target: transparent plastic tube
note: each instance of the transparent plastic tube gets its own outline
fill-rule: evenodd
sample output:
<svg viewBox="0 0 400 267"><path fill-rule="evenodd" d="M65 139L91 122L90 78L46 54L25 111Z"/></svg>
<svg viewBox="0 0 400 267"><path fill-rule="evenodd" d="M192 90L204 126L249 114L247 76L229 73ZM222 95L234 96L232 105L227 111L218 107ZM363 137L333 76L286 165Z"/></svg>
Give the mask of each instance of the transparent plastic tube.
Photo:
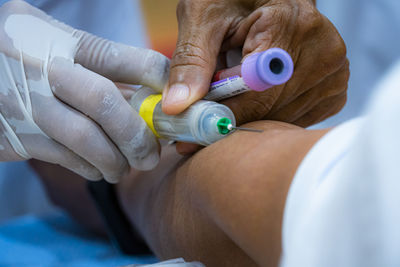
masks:
<svg viewBox="0 0 400 267"><path fill-rule="evenodd" d="M256 53L246 58L241 65L228 69L217 72L214 77L213 82L210 87L209 92L204 99L208 100L217 101L227 98L252 90L261 92L274 86L286 83L291 77L293 73L293 61L289 54L285 51L279 48L272 48L262 52Z"/></svg>
<svg viewBox="0 0 400 267"><path fill-rule="evenodd" d="M133 94L130 100L131 105L146 122L155 135L161 138L165 139L199 144L207 146L225 137L231 130L226 126L229 125L235 127L236 122L233 112L227 106L210 101L201 100L190 106L187 110L180 114L175 116L170 116L163 113L161 107L161 95L157 95L152 89L146 87L142 87Z"/></svg>

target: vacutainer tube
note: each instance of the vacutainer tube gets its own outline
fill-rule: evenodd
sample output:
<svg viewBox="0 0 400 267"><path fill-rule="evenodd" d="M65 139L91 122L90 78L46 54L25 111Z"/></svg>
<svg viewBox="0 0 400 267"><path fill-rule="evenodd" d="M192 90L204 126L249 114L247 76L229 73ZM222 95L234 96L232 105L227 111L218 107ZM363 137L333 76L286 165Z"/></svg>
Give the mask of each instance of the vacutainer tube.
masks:
<svg viewBox="0 0 400 267"><path fill-rule="evenodd" d="M130 103L133 108L146 122L149 127L157 137L165 139L199 144L207 146L223 138L235 128L236 122L233 112L226 106L212 101L201 100L195 103L182 113L174 116L167 115L162 112L161 101L162 98L160 94L156 94L153 90L147 87L141 87L131 96Z"/></svg>
<svg viewBox="0 0 400 267"><path fill-rule="evenodd" d="M252 90L262 92L274 86L286 83L291 77L293 73L293 62L291 57L285 50L278 48L272 48L262 52L256 53L246 58L242 64L229 69L222 70L216 73L214 77L213 82L210 87L209 92L203 99L217 101L237 95Z"/></svg>

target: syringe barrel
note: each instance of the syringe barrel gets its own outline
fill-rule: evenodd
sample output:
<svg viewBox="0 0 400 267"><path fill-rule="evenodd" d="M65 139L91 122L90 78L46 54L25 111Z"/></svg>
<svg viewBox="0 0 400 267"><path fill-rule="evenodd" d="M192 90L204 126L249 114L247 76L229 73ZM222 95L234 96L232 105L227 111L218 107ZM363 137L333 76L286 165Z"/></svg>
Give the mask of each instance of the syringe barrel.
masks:
<svg viewBox="0 0 400 267"><path fill-rule="evenodd" d="M161 103L161 96L155 96L155 92L146 87L142 87L135 92L130 101L131 106L140 114L149 126L158 137L165 139L205 145L209 145L227 136L220 133L217 126L217 122L223 118L229 118L232 122L235 127L235 118L233 113L227 106L210 101L201 100L195 103L182 113L174 116L167 115L162 112ZM158 101L156 104L154 101Z"/></svg>

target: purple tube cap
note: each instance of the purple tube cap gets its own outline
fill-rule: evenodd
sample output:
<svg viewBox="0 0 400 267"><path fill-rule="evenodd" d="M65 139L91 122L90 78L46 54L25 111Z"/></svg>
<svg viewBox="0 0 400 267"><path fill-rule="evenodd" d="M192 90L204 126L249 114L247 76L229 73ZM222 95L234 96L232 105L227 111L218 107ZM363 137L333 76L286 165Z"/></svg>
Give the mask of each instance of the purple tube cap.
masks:
<svg viewBox="0 0 400 267"><path fill-rule="evenodd" d="M258 91L263 91L277 85L280 85L285 83L292 77L294 65L291 57L285 50L278 48L272 48L262 52L256 53L246 58L243 63L241 69L241 73L245 83L253 90Z"/></svg>

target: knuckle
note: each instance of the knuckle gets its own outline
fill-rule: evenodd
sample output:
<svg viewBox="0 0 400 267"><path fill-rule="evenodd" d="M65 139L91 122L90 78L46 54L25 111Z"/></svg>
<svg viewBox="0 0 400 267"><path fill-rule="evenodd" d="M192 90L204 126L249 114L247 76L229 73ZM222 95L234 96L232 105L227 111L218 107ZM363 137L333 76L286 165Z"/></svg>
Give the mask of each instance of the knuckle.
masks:
<svg viewBox="0 0 400 267"><path fill-rule="evenodd" d="M331 96L332 95L339 95L347 91L349 78L350 76L349 66L348 63L344 63L346 64L339 70L334 74L333 88Z"/></svg>
<svg viewBox="0 0 400 267"><path fill-rule="evenodd" d="M345 91L344 93L331 99L330 101L325 104L327 112L321 112L320 117L315 121L318 122L322 121L330 117L335 115L341 111L345 105L347 101L347 94Z"/></svg>
<svg viewBox="0 0 400 267"><path fill-rule="evenodd" d="M344 107L347 102L348 97L347 92L344 92L342 96L341 95L341 99L338 102L338 108L336 112L335 113L335 114L342 110L343 106Z"/></svg>
<svg viewBox="0 0 400 267"><path fill-rule="evenodd" d="M324 27L325 19L325 17L315 8L308 8L303 10L302 10L300 14L299 15L299 21L302 22L297 25L299 25L299 29L298 29L302 34L307 35L311 35L317 33L320 29Z"/></svg>
<svg viewBox="0 0 400 267"><path fill-rule="evenodd" d="M329 76L331 77L326 78L326 82L322 82L315 87L315 89L317 92L317 98L320 99L326 99L328 98L337 96L342 94L346 92L348 87L349 73L348 69L344 68Z"/></svg>
<svg viewBox="0 0 400 267"><path fill-rule="evenodd" d="M347 53L347 49L345 44L343 40L339 34L334 28L334 34L332 34L332 38L333 39L329 40L330 44L330 49L329 53L330 55L329 59L333 62L332 67L337 69L346 64L347 59L346 57Z"/></svg>
<svg viewBox="0 0 400 267"><path fill-rule="evenodd" d="M94 110L95 110L95 114L92 115L98 114L100 116L105 117L113 114L115 110L119 108L120 101L117 97L117 90L114 84L109 80L101 76L93 85L91 91L92 91L91 96L91 103L96 106ZM96 119L102 119L101 118L94 118Z"/></svg>
<svg viewBox="0 0 400 267"><path fill-rule="evenodd" d="M342 85L347 88L347 86L350 76L349 62L347 58L346 59L342 67L339 69L338 74L338 82Z"/></svg>
<svg viewBox="0 0 400 267"><path fill-rule="evenodd" d="M180 23L182 22L187 18L195 16L196 18L202 15L203 2L209 2L207 1L184 0L180 0L177 5L177 9L176 9L178 21Z"/></svg>
<svg viewBox="0 0 400 267"><path fill-rule="evenodd" d="M344 76L345 84L347 85L350 78L350 63L347 57L345 60L345 62L343 68L342 66L343 70L345 77Z"/></svg>
<svg viewBox="0 0 400 267"><path fill-rule="evenodd" d="M342 38L332 23L325 19L326 23L326 27L324 27L323 32L320 33L320 37L323 42L321 45L322 50L321 50L323 61L324 66L329 72L333 72L339 69L346 64L347 59L346 57L347 53L347 49L345 44Z"/></svg>
<svg viewBox="0 0 400 267"><path fill-rule="evenodd" d="M206 53L201 47L196 44L192 42L185 42L177 45L173 58L171 62L171 69L173 69L182 66L196 66L201 68L205 68L208 66L209 62L204 55L206 55Z"/></svg>
<svg viewBox="0 0 400 267"><path fill-rule="evenodd" d="M293 14L293 10L289 6L285 5L275 6L267 6L269 5L261 7L254 12L258 15L257 19L253 26L254 29L258 32L263 32L265 31L271 33L277 33L281 32L283 24L290 24L291 17L296 16L298 14ZM269 38L271 37L266 37Z"/></svg>
<svg viewBox="0 0 400 267"><path fill-rule="evenodd" d="M187 10L190 5L191 0L180 0L177 5L177 15L179 19L183 14L185 14Z"/></svg>
<svg viewBox="0 0 400 267"><path fill-rule="evenodd" d="M343 59L343 63L345 61L347 53L347 49L343 39L341 38L339 34L336 34L336 39L334 43L336 45L334 45L336 49L335 50L336 54L338 57Z"/></svg>
<svg viewBox="0 0 400 267"><path fill-rule="evenodd" d="M341 69L348 64L346 54L346 47L342 39L339 34L335 31L329 38L326 38L320 46L315 49L319 50L314 50L314 58L318 60L316 64L319 65L320 73L325 75L329 75L336 72Z"/></svg>
<svg viewBox="0 0 400 267"><path fill-rule="evenodd" d="M347 94L345 91L343 94L339 95L337 100L336 101L336 107L333 111L331 115L334 115L340 112L347 102Z"/></svg>

